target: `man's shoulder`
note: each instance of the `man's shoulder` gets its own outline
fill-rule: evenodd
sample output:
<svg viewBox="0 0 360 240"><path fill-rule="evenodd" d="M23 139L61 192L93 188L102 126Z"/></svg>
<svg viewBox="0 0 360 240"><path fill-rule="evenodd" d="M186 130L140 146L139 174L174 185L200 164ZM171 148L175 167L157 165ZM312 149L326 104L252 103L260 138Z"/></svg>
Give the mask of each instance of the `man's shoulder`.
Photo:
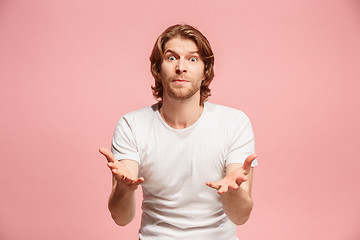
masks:
<svg viewBox="0 0 360 240"><path fill-rule="evenodd" d="M123 126L127 125L132 128L136 126L140 127L141 126L146 126L153 121L156 117L157 111L156 104L153 105L145 107L123 114L118 121L118 124Z"/></svg>

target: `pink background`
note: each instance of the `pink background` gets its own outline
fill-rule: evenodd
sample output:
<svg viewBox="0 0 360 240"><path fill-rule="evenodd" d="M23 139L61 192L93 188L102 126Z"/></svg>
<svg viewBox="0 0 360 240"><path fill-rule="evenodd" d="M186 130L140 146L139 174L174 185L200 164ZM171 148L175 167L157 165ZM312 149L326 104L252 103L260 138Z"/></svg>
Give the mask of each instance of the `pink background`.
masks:
<svg viewBox="0 0 360 240"><path fill-rule="evenodd" d="M209 39L215 53L215 78L212 85L213 94L210 101L238 108L246 112L252 121L255 133L259 165L255 170L253 198L255 206L251 218L244 226L238 227L239 239L297 240L304 239L351 240L360 239L360 163L359 159L360 109L360 3L356 0L307 0L207 1L122 1L98 0L90 1L0 0L0 107L1 112L0 161L0 240L38 239L136 239L140 218L140 206L135 220L125 228L118 227L112 221L106 206L111 184L111 175L97 149L102 146L109 148L115 124L122 114L154 103L150 89L153 80L150 74L148 57L157 36L169 25L184 22L197 26Z"/></svg>

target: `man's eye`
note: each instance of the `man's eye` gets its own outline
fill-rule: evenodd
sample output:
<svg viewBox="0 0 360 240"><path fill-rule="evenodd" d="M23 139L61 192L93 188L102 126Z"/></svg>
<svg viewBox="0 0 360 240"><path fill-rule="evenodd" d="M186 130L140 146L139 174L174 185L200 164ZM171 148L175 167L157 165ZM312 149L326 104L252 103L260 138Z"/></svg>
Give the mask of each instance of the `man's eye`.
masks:
<svg viewBox="0 0 360 240"><path fill-rule="evenodd" d="M191 56L190 61L195 62L198 60L194 57L192 57Z"/></svg>
<svg viewBox="0 0 360 240"><path fill-rule="evenodd" d="M170 56L168 59L171 61L175 60L176 58L174 56Z"/></svg>

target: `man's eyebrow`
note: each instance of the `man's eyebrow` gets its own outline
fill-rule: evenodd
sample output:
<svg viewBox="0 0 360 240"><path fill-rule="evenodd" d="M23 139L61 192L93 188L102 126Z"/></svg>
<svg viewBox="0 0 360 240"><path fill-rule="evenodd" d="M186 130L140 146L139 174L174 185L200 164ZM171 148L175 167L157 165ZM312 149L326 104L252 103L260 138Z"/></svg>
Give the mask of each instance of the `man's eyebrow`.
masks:
<svg viewBox="0 0 360 240"><path fill-rule="evenodd" d="M191 51L188 53L193 54L199 54L199 51Z"/></svg>
<svg viewBox="0 0 360 240"><path fill-rule="evenodd" d="M168 52L172 53L176 53L176 52L170 49L168 49L163 53L168 53Z"/></svg>
<svg viewBox="0 0 360 240"><path fill-rule="evenodd" d="M177 55L179 54L175 51L171 49L167 49L164 53L165 54L169 52L174 54L178 54ZM188 54L196 54L200 55L199 52L200 51L189 51Z"/></svg>

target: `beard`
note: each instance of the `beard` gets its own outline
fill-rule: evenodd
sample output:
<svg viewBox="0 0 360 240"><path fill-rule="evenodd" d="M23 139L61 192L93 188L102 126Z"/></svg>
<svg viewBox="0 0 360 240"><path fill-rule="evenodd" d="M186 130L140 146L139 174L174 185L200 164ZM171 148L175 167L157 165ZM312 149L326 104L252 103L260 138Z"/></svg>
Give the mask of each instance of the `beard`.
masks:
<svg viewBox="0 0 360 240"><path fill-rule="evenodd" d="M184 100L189 99L195 95L196 93L200 91L201 83L197 84L193 82L187 83L186 86L175 86L170 82L163 83L163 84L164 94L168 96L173 99L180 101Z"/></svg>

